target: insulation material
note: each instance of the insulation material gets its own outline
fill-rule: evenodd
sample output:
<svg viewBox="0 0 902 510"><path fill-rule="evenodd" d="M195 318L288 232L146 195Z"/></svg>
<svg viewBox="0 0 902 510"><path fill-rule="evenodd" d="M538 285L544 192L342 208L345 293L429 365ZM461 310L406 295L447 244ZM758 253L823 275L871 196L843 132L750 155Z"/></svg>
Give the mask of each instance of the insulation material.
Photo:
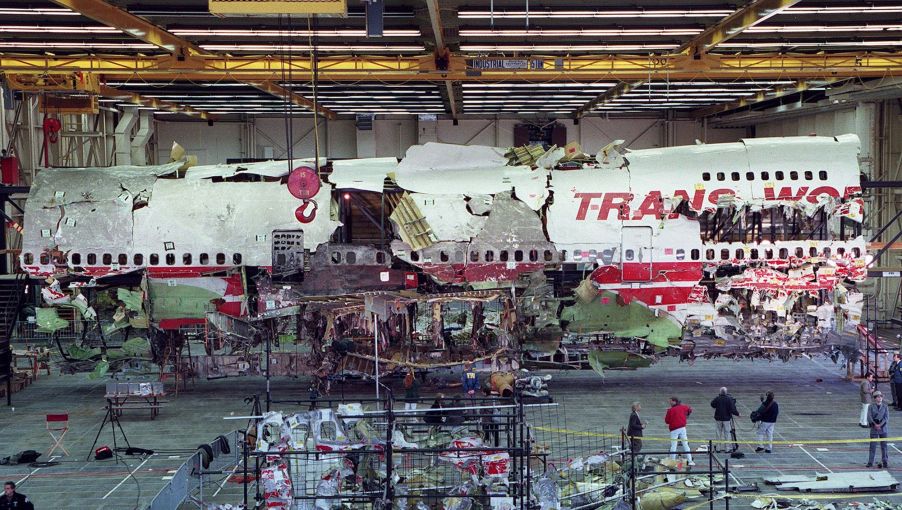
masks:
<svg viewBox="0 0 902 510"><path fill-rule="evenodd" d="M463 195L431 195L415 193L408 196L415 203L430 227L435 237L440 241L468 241L477 234L486 222L486 217L473 215L467 209L467 203ZM533 214L530 210L528 214Z"/></svg>
<svg viewBox="0 0 902 510"><path fill-rule="evenodd" d="M548 172L544 170L534 170L528 166L509 166L503 149L480 146L464 146L448 144L428 143L421 146L414 146L408 149L407 155L398 166L395 180L400 187L415 192L452 195L491 194L514 190L518 198L534 210L541 208L548 196Z"/></svg>
<svg viewBox="0 0 902 510"><path fill-rule="evenodd" d="M633 337L642 338L659 347L666 347L673 341L679 340L682 336L682 327L665 314L659 314L636 301L624 305L618 303L616 294L610 292L602 292L589 303L579 303L563 309L560 320L568 322L567 330L572 333L581 334L597 332L610 332L616 336L628 338Z"/></svg>
<svg viewBox="0 0 902 510"><path fill-rule="evenodd" d="M304 249L315 250L319 244L326 242L340 223L329 218L330 198L331 192L328 186L322 187L314 199L319 208L313 222L302 224L295 218L295 211L302 203L290 194L285 186L276 182L227 182L160 180L154 185L152 198L148 206L135 211L134 250L143 253L164 253L164 243L172 242L176 253L216 253L226 246L243 255L243 265L266 266L271 264L271 235L273 230L303 230Z"/></svg>
<svg viewBox="0 0 902 510"><path fill-rule="evenodd" d="M242 174L249 174L273 178L288 175L293 169L303 166L315 168L315 158L306 158L304 159L295 159L290 162L286 160L268 161L251 163L223 164L196 166L189 168L184 178L190 180L212 178L216 177L223 178L230 178ZM325 166L327 162L326 158L319 158L319 167Z"/></svg>
<svg viewBox="0 0 902 510"><path fill-rule="evenodd" d="M391 157L387 158L373 158L332 161L332 171L328 178L330 182L334 184L336 189L355 189L365 191L382 192L385 178L394 175L398 167L398 158Z"/></svg>
<svg viewBox="0 0 902 510"><path fill-rule="evenodd" d="M389 219L393 221L398 228L398 232L402 240L414 250L419 250L431 246L438 240L431 227L420 210L417 201L413 200L410 194L406 193L399 198L394 197L394 209Z"/></svg>

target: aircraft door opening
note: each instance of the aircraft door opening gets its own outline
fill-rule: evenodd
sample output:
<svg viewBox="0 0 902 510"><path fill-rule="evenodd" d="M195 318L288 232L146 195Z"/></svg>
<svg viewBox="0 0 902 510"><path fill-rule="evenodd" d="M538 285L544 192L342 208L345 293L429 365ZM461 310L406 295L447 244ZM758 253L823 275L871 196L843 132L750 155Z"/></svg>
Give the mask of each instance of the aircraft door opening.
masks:
<svg viewBox="0 0 902 510"><path fill-rule="evenodd" d="M621 269L623 281L650 281L652 276L652 227L640 226L642 227L622 227L621 257Z"/></svg>

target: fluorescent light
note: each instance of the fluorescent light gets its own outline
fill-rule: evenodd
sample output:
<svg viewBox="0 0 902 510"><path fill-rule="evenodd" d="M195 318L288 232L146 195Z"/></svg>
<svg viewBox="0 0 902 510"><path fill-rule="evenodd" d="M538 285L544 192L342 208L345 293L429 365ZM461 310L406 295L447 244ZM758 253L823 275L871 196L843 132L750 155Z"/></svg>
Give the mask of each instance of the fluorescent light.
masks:
<svg viewBox="0 0 902 510"><path fill-rule="evenodd" d="M791 15L798 14L870 14L893 13L902 13L902 5L892 5L888 6L872 5L863 5L861 6L835 6L815 7L799 6L786 8L781 14Z"/></svg>
<svg viewBox="0 0 902 510"><path fill-rule="evenodd" d="M508 11L500 10L464 10L458 11L458 18L467 19L523 19L527 18L536 19L585 18L661 18L684 17L708 17L721 18L729 15L734 11L725 9L646 9L624 10L604 10L600 9L592 10L570 10L558 9L556 10L512 10Z"/></svg>
<svg viewBox="0 0 902 510"><path fill-rule="evenodd" d="M0 15L14 15L18 16L37 15L60 16L78 16L81 14L65 8L0 8Z"/></svg>
<svg viewBox="0 0 902 510"><path fill-rule="evenodd" d="M476 44L461 44L461 51L482 53L489 52L600 52L625 51L670 50L677 48L677 44L606 44L584 45L544 45L540 44L506 45Z"/></svg>
<svg viewBox="0 0 902 510"><path fill-rule="evenodd" d="M313 47L308 45L288 45L266 44L203 44L199 47L203 49L213 51L240 51L263 52L285 52L289 51L300 52L309 52L313 51ZM326 52L349 52L398 53L421 52L426 50L423 45L371 46L317 45L316 50Z"/></svg>
<svg viewBox="0 0 902 510"><path fill-rule="evenodd" d="M36 26L14 25L0 25L0 33L108 33L112 34L121 33L121 31L113 27L99 26L90 26L86 27L82 26Z"/></svg>
<svg viewBox="0 0 902 510"><path fill-rule="evenodd" d="M692 36L701 33L702 29L687 28L661 29L633 28L601 29L584 29L461 29L458 34L463 37L572 37L607 37L630 36Z"/></svg>
<svg viewBox="0 0 902 510"><path fill-rule="evenodd" d="M324 37L366 37L366 29L319 29L314 31L306 30L251 29L171 29L172 33L179 36L208 37L283 37L287 36L294 37L309 37L313 36ZM383 37L418 37L422 35L419 29L387 29L383 31Z"/></svg>
<svg viewBox="0 0 902 510"><path fill-rule="evenodd" d="M25 48L44 49L48 48L65 49L69 48L76 49L125 49L148 50L153 50L158 48L156 45L139 43L116 43L112 42L108 43L82 42L33 42L18 41L14 42L0 42L0 48Z"/></svg>
<svg viewBox="0 0 902 510"><path fill-rule="evenodd" d="M726 42L718 44L718 48L771 48L794 47L810 47L814 48L823 47L866 47L889 46L902 46L902 38L895 40L876 40L854 41L827 41L815 42L785 41L763 42Z"/></svg>
<svg viewBox="0 0 902 510"><path fill-rule="evenodd" d="M760 26L750 27L745 30L746 33L786 33L853 32L897 31L902 30L902 25L896 24L867 24L863 25L824 26L800 25L774 26Z"/></svg>

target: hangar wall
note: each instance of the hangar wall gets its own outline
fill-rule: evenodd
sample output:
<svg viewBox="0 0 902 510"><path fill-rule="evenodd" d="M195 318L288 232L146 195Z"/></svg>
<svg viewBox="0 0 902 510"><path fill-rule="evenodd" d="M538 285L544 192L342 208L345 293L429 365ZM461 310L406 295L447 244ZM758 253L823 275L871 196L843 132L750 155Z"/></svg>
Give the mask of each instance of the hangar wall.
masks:
<svg viewBox="0 0 902 510"><path fill-rule="evenodd" d="M318 127L321 152L328 157L341 158L403 156L411 145L432 141L462 144L504 146L514 145L513 126L524 121L515 119L462 119L455 126L452 120L425 121L401 117L374 120L372 131L358 130L354 120L320 121ZM158 161L166 161L173 140L198 157L200 164L211 164L231 158L283 158L287 156L286 120L278 118L259 118L245 122L215 122L212 126L202 122L157 121L155 145ZM625 139L629 148L645 148L692 144L697 139L711 143L735 141L747 135L746 128L706 128L702 122L687 120L669 120L650 118L592 118L583 118L578 124L568 119L558 121L567 126L567 139L579 141L584 150L593 152L613 140ZM297 118L291 124L294 155L313 155L315 138L312 118Z"/></svg>

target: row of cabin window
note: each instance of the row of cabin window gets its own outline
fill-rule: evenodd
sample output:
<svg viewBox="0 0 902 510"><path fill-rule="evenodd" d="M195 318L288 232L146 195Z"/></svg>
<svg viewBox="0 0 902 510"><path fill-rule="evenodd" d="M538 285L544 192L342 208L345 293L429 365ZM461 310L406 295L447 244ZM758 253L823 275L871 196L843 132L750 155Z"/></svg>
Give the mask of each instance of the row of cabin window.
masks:
<svg viewBox="0 0 902 510"><path fill-rule="evenodd" d="M349 251L343 254L338 251L333 251L331 254L331 262L334 264L341 264L343 259L345 264L357 264L357 252ZM375 254L375 263L380 265L386 263L386 254L378 250ZM370 262L372 262L371 258Z"/></svg>
<svg viewBox="0 0 902 510"><path fill-rule="evenodd" d="M766 260L774 259L774 249L765 249L762 258L759 249L753 248L749 250L749 255L748 259L753 260L761 259ZM789 258L789 250L786 248L779 248L777 259L784 260ZM720 250L720 260L730 260L731 254L729 249L724 248ZM705 252L705 260L716 260L716 253L714 249L707 249ZM690 253L691 260L700 260L701 256L700 250L694 248ZM741 249L735 249L735 259L746 259L745 250ZM800 258L805 257L805 250L801 247L797 247L794 254L796 258ZM808 251L808 256L813 257L818 256L818 249L815 247L810 247ZM859 258L861 254L860 248L852 248L852 254L854 258ZM832 252L831 248L825 247L823 250L823 257L829 258ZM840 247L836 249L837 256L842 257L845 253L845 248Z"/></svg>
<svg viewBox="0 0 902 510"><path fill-rule="evenodd" d="M506 250L502 250L498 252L498 260L501 262L507 262L511 260L517 262L523 262L528 255L528 262L538 262L540 257L539 250L529 250L527 254L522 250L514 250L513 252ZM483 262L494 262L496 253L494 250L486 250L482 259ZM544 262L554 262L554 256L552 250L544 250L541 255ZM461 251L454 251L454 263L464 263L464 253ZM474 251L469 251L469 258L470 262L480 262L480 252ZM442 262L451 262L448 252L439 251L439 260ZM419 251L412 251L410 255L411 261L416 262L420 261L421 256ZM562 251L561 260L563 260L564 254ZM513 258L511 259L511 253L513 254Z"/></svg>
<svg viewBox="0 0 902 510"><path fill-rule="evenodd" d="M90 266L97 265L98 254L90 253L86 255L84 264ZM72 253L70 257L71 265L76 266L82 266L82 253ZM101 265L108 266L114 263L114 255L106 253L101 255ZM143 254L134 254L132 258L133 266L145 266L145 259ZM159 253L149 254L148 261L150 266L161 266ZM128 254L121 254L115 255L115 262L121 266L128 266ZM203 265L209 265L211 256L205 252L198 255L198 264ZM164 259L165 265L172 266L176 264L176 255L172 253L166 253ZM181 257L182 265L188 266L193 264L193 255L185 252ZM216 265L226 265L226 254L218 253L214 255ZM232 258L232 265L241 265L243 258L241 253L233 253ZM50 264L51 259L48 253L40 254L40 264L45 265ZM35 261L32 253L24 253L24 263L30 265ZM65 260L54 260L54 263L65 263Z"/></svg>
<svg viewBox="0 0 902 510"><path fill-rule="evenodd" d="M774 176L775 180L780 181L786 180L784 171L775 171ZM731 181L741 181L741 172L730 172ZM766 181L770 180L770 175L768 171L761 171L759 180ZM750 181L756 180L756 174L753 172L745 172L745 180ZM789 180L799 180L799 171L789 171ZM726 172L717 172L715 176L717 181L726 181ZM821 181L826 181L828 178L828 172L823 170L818 172L818 176ZM804 180L810 181L813 180L813 171L804 171ZM703 172L702 177L703 181L712 181L712 174L709 172Z"/></svg>

